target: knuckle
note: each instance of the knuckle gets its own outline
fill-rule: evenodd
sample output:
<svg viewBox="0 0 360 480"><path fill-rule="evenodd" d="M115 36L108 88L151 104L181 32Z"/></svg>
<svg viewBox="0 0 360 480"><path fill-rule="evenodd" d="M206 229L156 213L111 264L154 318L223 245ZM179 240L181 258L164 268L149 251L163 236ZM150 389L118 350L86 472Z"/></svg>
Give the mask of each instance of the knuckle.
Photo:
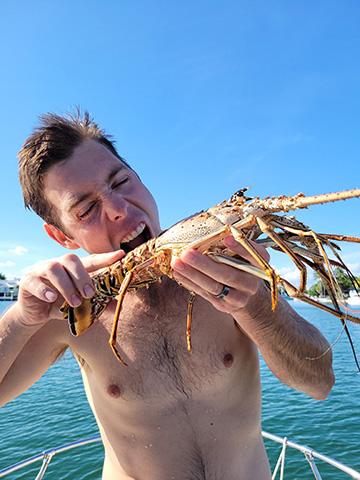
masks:
<svg viewBox="0 0 360 480"><path fill-rule="evenodd" d="M74 254L72 253L67 253L61 257L63 262L66 263L74 263L78 261L78 257Z"/></svg>
<svg viewBox="0 0 360 480"><path fill-rule="evenodd" d="M32 280L34 275L33 276L33 272L29 272L22 276L21 281L20 279L19 287L23 289L27 288Z"/></svg>
<svg viewBox="0 0 360 480"><path fill-rule="evenodd" d="M264 260L268 262L270 259L270 255L267 250L266 248L261 245L255 244L255 247L260 255L262 256Z"/></svg>
<svg viewBox="0 0 360 480"><path fill-rule="evenodd" d="M58 261L52 260L54 261L49 261L47 265L47 271L51 274L56 274L62 267L61 263Z"/></svg>

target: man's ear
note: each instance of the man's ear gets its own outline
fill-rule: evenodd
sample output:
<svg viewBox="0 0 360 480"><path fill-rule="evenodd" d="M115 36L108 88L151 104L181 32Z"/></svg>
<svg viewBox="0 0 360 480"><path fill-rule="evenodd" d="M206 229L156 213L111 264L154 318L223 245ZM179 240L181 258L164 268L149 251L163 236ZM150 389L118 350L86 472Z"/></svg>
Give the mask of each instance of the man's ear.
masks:
<svg viewBox="0 0 360 480"><path fill-rule="evenodd" d="M76 242L69 238L60 230L56 227L52 225L45 223L44 224L44 228L47 234L54 240L62 246L68 249L77 249L81 247L76 243Z"/></svg>

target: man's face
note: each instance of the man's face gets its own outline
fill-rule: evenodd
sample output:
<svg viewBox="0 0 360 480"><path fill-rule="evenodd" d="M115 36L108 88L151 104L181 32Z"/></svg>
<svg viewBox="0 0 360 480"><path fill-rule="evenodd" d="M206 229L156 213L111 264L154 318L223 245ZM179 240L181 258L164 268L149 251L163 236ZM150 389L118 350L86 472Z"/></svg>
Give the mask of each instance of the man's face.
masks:
<svg viewBox="0 0 360 480"><path fill-rule="evenodd" d="M130 250L161 232L157 207L153 197L137 176L135 172L125 165L104 146L95 140L86 140L74 150L73 154L63 162L50 169L44 177L44 189L46 197L55 209L66 233L71 237L71 242L59 242L70 248L81 247L89 253L102 253L121 249Z"/></svg>

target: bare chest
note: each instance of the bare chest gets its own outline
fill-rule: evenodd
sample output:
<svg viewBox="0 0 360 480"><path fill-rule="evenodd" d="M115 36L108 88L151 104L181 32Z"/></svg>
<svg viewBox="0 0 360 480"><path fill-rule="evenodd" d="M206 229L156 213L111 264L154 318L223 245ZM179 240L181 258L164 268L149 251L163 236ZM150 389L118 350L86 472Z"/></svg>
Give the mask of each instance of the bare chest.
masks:
<svg viewBox="0 0 360 480"><path fill-rule="evenodd" d="M186 323L188 292L169 280L166 285L153 285L149 289L127 294L120 316L117 338L117 349L128 366L122 365L114 356L108 344L113 321L114 306L109 307L99 321L87 332L77 339L76 352L85 361L85 368L89 369L95 377L103 383L103 389L124 399L144 398L185 397L192 396L205 387L210 391L214 388L221 388L221 384L229 375L231 369L240 368L240 363L244 363L247 346L247 341L230 316L219 312L203 299L197 298L194 305L192 327L192 353L188 352L186 338Z"/></svg>

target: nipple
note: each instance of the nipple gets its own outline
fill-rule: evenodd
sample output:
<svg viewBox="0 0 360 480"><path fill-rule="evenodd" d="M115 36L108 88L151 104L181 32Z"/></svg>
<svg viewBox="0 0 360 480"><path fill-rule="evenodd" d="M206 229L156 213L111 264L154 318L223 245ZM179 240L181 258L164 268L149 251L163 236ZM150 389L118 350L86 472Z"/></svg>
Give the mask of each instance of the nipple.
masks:
<svg viewBox="0 0 360 480"><path fill-rule="evenodd" d="M228 353L226 354L225 354L223 358L223 362L225 366L225 367L230 368L234 361L234 358L232 354Z"/></svg>
<svg viewBox="0 0 360 480"><path fill-rule="evenodd" d="M115 398L119 398L121 393L119 388L117 385L113 384L107 388L107 393L108 393L110 397Z"/></svg>

